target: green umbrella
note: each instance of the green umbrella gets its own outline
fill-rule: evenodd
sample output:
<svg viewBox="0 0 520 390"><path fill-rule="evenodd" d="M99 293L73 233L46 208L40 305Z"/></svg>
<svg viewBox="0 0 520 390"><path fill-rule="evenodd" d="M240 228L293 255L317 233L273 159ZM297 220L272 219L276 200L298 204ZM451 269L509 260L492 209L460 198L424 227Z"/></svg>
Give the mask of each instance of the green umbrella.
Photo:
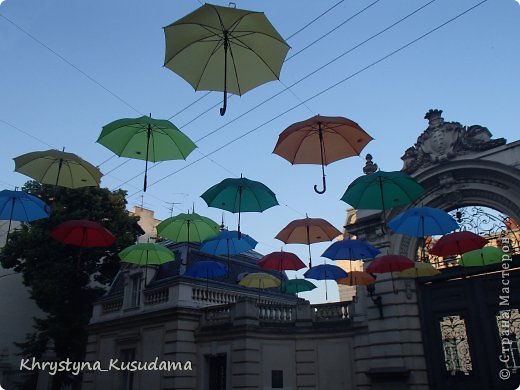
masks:
<svg viewBox="0 0 520 390"><path fill-rule="evenodd" d="M373 209L385 211L394 207L409 204L419 198L424 191L424 189L419 183L404 172L396 171L388 172L378 171L371 174L361 176L354 180L348 187L341 199L356 209Z"/></svg>
<svg viewBox="0 0 520 390"><path fill-rule="evenodd" d="M164 66L176 73L192 85L195 90L224 91L224 104L220 111L221 115L225 114L227 102L227 92L240 95L262 84L278 79L289 46L268 20L263 13L229 7L205 4L196 10L164 28L166 46Z"/></svg>
<svg viewBox="0 0 520 390"><path fill-rule="evenodd" d="M175 256L173 252L164 246L159 244L151 243L139 243L127 247L118 254L122 261L142 266L155 265L160 265L175 260ZM146 276L147 268L145 268L145 287L147 278Z"/></svg>
<svg viewBox="0 0 520 390"><path fill-rule="evenodd" d="M279 205L275 195L268 187L261 183L241 177L242 178L228 178L208 189L201 196L209 206L229 211L234 213L238 213L238 237L240 240L240 218L241 212L261 212L271 207Z"/></svg>
<svg viewBox="0 0 520 390"><path fill-rule="evenodd" d="M306 279L292 279L282 282L282 291L286 293L295 293L297 294L301 292L310 291L318 287Z"/></svg>
<svg viewBox="0 0 520 390"><path fill-rule="evenodd" d="M98 168L74 154L56 150L41 151L31 152L14 158L15 164L15 171L26 175L36 180L41 183L70 188L76 188L92 186L99 186L100 180L102 175Z"/></svg>
<svg viewBox="0 0 520 390"><path fill-rule="evenodd" d="M158 235L176 242L201 242L214 237L218 235L220 231L220 226L215 222L209 218L200 215L196 213L190 213L186 214L182 213L181 214L168 218L159 223L156 228Z"/></svg>
<svg viewBox="0 0 520 390"><path fill-rule="evenodd" d="M470 251L463 254L459 265L466 267L479 266L483 266L492 264L501 263L502 261L503 254L502 250L496 247L488 246L479 249Z"/></svg>
<svg viewBox="0 0 520 390"><path fill-rule="evenodd" d="M104 126L97 142L105 146L119 156L132 158L146 161L145 167L144 188L146 192L147 184L147 173L148 161L156 162L159 161L185 159L197 147L194 143L172 123L167 120L154 119L146 116L136 118L125 118L114 121Z"/></svg>

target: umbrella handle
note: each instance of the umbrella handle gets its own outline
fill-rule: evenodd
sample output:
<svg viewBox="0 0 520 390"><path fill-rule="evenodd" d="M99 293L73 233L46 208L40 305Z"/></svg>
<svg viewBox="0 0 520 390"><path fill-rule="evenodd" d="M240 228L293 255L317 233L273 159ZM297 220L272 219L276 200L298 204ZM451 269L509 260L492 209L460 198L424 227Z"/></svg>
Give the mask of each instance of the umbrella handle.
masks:
<svg viewBox="0 0 520 390"><path fill-rule="evenodd" d="M326 182L325 175L322 176L322 181L323 189L319 191L317 185L314 185L314 191L319 194L322 194L326 192Z"/></svg>
<svg viewBox="0 0 520 390"><path fill-rule="evenodd" d="M226 111L227 105L227 91L224 91L223 107L220 108L220 115L223 117Z"/></svg>
<svg viewBox="0 0 520 390"><path fill-rule="evenodd" d="M222 116L225 114L227 106L227 54L229 42L228 33L227 31L224 31L224 46L223 44L224 50L224 95L223 106L220 110L220 115Z"/></svg>

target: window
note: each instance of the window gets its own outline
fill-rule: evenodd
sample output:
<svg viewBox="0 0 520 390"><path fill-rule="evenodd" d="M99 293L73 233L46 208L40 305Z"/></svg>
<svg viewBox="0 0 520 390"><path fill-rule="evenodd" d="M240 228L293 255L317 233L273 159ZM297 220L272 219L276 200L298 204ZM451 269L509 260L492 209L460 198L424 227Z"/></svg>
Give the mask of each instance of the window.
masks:
<svg viewBox="0 0 520 390"><path fill-rule="evenodd" d="M137 307L140 305L141 291L141 275L139 274L135 274L137 275L132 275L130 281L130 307Z"/></svg>
<svg viewBox="0 0 520 390"><path fill-rule="evenodd" d="M120 390L133 390L134 372L127 370L122 370L121 373ZM135 360L135 348L129 348L120 350L120 358L121 362L130 362Z"/></svg>
<svg viewBox="0 0 520 390"><path fill-rule="evenodd" d="M469 375L472 370L472 364L466 330L465 320L458 315L456 316L449 316L443 317L440 323L441 336L442 340L446 370L452 374L462 373L465 375Z"/></svg>
<svg viewBox="0 0 520 390"><path fill-rule="evenodd" d="M208 382L208 390L226 390L226 383L227 359L226 354L218 354L216 355L207 355L206 359L208 366L209 377Z"/></svg>
<svg viewBox="0 0 520 390"><path fill-rule="evenodd" d="M272 370L272 382L271 387L274 389L282 388L284 387L283 382L283 370Z"/></svg>

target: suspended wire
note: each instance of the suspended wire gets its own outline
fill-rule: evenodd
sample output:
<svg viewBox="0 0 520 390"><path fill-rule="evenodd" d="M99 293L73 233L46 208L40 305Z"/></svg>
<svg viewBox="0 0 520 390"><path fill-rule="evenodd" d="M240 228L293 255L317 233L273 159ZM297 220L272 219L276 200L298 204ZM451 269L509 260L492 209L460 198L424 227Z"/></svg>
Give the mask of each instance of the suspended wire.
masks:
<svg viewBox="0 0 520 390"><path fill-rule="evenodd" d="M445 26L451 23L488 1L489 0L482 0L482 1L460 13L445 22L403 45L388 54L384 56L326 88L304 100L305 103L316 98L347 81L398 53L428 36ZM232 144L247 136L302 105L304 104L301 102L275 116L243 134L231 140L210 152L205 155L209 156L214 154ZM206 157L202 157L186 165L148 185L148 188L166 179L191 166L204 159Z"/></svg>
<svg viewBox="0 0 520 390"><path fill-rule="evenodd" d="M113 155L105 160L96 166L99 168L100 167L109 161L116 157L115 153L114 155Z"/></svg>
<svg viewBox="0 0 520 390"><path fill-rule="evenodd" d="M58 148L39 138L24 130L23 130L16 126L2 119L0 119L0 123L1 122L12 128L25 135L51 148L52 149L58 149Z"/></svg>
<svg viewBox="0 0 520 390"><path fill-rule="evenodd" d="M197 99L180 110L176 113L169 117L167 120L170 120L188 109L201 100L212 93L209 91Z"/></svg>
<svg viewBox="0 0 520 390"><path fill-rule="evenodd" d="M339 5L345 1L346 0L340 0L335 4L319 15L315 18L308 22L308 23L286 38L286 40L289 40L307 28L322 17L331 11Z"/></svg>
<svg viewBox="0 0 520 390"><path fill-rule="evenodd" d="M140 111L118 95L103 85L98 81L89 75L71 62L67 59L54 50L49 46L24 29L13 21L1 13L0 16L26 35L46 49L55 55L64 62L82 74L82 75L107 92L122 103L136 112L142 115Z"/></svg>

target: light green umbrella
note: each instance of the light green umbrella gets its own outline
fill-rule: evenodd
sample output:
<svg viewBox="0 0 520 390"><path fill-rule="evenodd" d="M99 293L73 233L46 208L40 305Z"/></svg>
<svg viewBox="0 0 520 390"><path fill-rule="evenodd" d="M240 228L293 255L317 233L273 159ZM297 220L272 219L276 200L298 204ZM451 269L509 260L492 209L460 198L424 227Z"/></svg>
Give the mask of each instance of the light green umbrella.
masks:
<svg viewBox="0 0 520 390"><path fill-rule="evenodd" d="M70 188L76 188L92 186L99 186L100 180L102 175L99 169L75 154L52 149L51 150L31 152L14 158L15 164L15 171L26 175L36 180L41 183Z"/></svg>
<svg viewBox="0 0 520 390"><path fill-rule="evenodd" d="M182 213L166 219L157 225L156 229L159 236L169 239L175 242L200 242L217 236L220 231L220 226L214 221L209 218L200 215L196 213L190 213L186 214Z"/></svg>
<svg viewBox="0 0 520 390"><path fill-rule="evenodd" d="M467 267L478 266L482 266L499 263L502 261L503 254L502 250L496 247L487 246L480 249L470 251L463 254L460 263L461 266Z"/></svg>
<svg viewBox="0 0 520 390"><path fill-rule="evenodd" d="M128 247L123 250L118 254L122 261L139 265L160 265L167 262L175 260L175 256L173 252L164 246L159 244L149 243L138 243L140 244L135 244Z"/></svg>
<svg viewBox="0 0 520 390"><path fill-rule="evenodd" d="M185 159L197 147L194 143L172 123L167 120L154 119L146 116L136 118L125 118L114 121L104 126L97 142L103 145L121 157L127 157L146 161L145 167L144 188L146 192L147 184L147 173L148 161L155 162L159 161Z"/></svg>
<svg viewBox="0 0 520 390"><path fill-rule="evenodd" d="M289 46L268 20L263 13L235 8L205 4L196 10L164 28L166 46L164 66L176 73L192 85L195 90L224 91L224 105L220 110L221 116L225 113L227 102L227 92L240 95L262 84L278 79Z"/></svg>

